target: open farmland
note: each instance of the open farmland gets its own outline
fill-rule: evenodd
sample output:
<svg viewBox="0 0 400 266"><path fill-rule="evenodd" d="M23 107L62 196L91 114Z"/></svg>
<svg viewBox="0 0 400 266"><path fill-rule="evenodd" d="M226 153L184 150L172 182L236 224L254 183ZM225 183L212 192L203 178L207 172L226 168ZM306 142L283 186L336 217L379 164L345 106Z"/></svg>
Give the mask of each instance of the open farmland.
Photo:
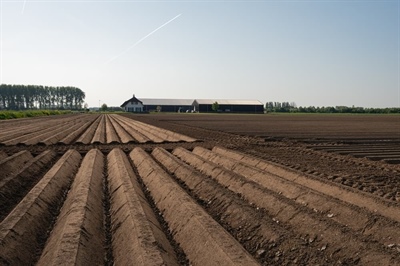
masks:
<svg viewBox="0 0 400 266"><path fill-rule="evenodd" d="M400 141L400 120L398 116L339 116L199 115L91 115L82 114L0 122L0 265L83 265L241 265L400 265L400 164L396 164ZM383 156L380 160L355 154L360 150L366 153L377 153Z"/></svg>

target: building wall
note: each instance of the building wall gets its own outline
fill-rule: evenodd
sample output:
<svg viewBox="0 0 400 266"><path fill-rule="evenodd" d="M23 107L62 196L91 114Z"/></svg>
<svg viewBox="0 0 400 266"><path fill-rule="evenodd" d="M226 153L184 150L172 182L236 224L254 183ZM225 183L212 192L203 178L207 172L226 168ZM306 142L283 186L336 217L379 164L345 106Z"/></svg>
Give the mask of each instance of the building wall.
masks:
<svg viewBox="0 0 400 266"><path fill-rule="evenodd" d="M264 109L263 105L224 105L220 104L218 110L219 108L219 112L230 113L263 113ZM200 104L196 106L196 111L203 112L214 112L212 109L212 104Z"/></svg>
<svg viewBox="0 0 400 266"><path fill-rule="evenodd" d="M210 112L214 112L212 109L212 100L200 101L194 100L191 104L182 100L168 100L168 99L163 102L158 102L153 99L149 99L149 104L142 104L138 99L134 97L124 103L125 107L125 111L130 112L147 112L156 111L158 107L161 107L161 112L177 112L179 111L183 113L189 111L189 112L193 110L197 112L201 112L205 113ZM219 104L218 112L227 113L264 113L264 105L256 101L233 101L223 100L224 104ZM167 103L164 105L160 105L155 103Z"/></svg>
<svg viewBox="0 0 400 266"><path fill-rule="evenodd" d="M124 108L126 112L143 112L143 105L140 103L131 103L131 102L127 104Z"/></svg>
<svg viewBox="0 0 400 266"><path fill-rule="evenodd" d="M178 112L179 108L180 110L180 112L186 112L187 110L191 111L193 108L190 104L189 106L183 105L144 105L144 106L143 110L148 112L152 111L156 111L158 106L162 107L161 108L161 112Z"/></svg>

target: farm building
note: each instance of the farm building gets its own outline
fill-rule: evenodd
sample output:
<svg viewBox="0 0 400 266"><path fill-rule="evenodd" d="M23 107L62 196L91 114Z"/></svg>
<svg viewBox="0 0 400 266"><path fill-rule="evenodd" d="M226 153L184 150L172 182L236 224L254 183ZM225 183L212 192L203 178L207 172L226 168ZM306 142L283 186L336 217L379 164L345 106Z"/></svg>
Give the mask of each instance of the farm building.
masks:
<svg viewBox="0 0 400 266"><path fill-rule="evenodd" d="M243 100L211 99L172 99L150 98L145 98L137 99L135 96L128 100L121 105L126 112L149 112L153 111L168 112L189 112L193 110L197 112L205 113L210 112L215 112L212 108L213 103L218 102L218 112L231 113L264 113L264 105L260 101L254 100Z"/></svg>
<svg viewBox="0 0 400 266"><path fill-rule="evenodd" d="M218 99L197 99L193 101L193 106L195 111L203 113L206 112L214 112L212 108L213 103L218 102L218 112L241 113L264 113L264 106L260 101L256 100L230 100L222 99L216 100Z"/></svg>
<svg viewBox="0 0 400 266"><path fill-rule="evenodd" d="M159 107L161 112L184 112L193 110L193 105L192 107L193 99L158 99L146 98L142 98L141 100L143 104L143 111L147 112L159 110Z"/></svg>
<svg viewBox="0 0 400 266"><path fill-rule="evenodd" d="M133 95L134 96L130 99L124 102L121 106L127 112L143 112L143 102L135 97L134 93Z"/></svg>

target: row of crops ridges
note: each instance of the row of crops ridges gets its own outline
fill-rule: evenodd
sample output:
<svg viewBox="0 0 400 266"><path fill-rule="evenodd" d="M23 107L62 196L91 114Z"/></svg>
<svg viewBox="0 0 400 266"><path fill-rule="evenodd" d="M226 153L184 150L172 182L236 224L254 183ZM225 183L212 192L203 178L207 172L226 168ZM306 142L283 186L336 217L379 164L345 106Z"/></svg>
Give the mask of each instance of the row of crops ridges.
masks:
<svg viewBox="0 0 400 266"><path fill-rule="evenodd" d="M178 142L195 142L196 140L190 137L144 123L116 114L104 114L100 115L86 114L78 114L62 117L56 119L42 118L20 121L9 121L1 122L0 137L0 145L8 146L19 145L44 145L48 146L52 145L61 144L67 145L72 144L115 144L119 143L123 144L130 143L155 143Z"/></svg>
<svg viewBox="0 0 400 266"><path fill-rule="evenodd" d="M380 141L379 143L375 141L374 143L359 143L335 145L326 144L320 145L313 145L308 147L316 150L339 154L339 155L350 156L357 158L366 158L373 161L382 161L391 164L400 164L400 144L397 140L396 142L390 141Z"/></svg>
<svg viewBox="0 0 400 266"><path fill-rule="evenodd" d="M400 205L374 196L316 178L310 178L299 173L235 151L216 146L212 149L197 147L191 150L178 147L170 151L159 147L146 151L139 147L127 152L117 148L106 154L95 148L82 154L72 148L60 156L50 149L35 156L25 150L12 155L0 151L0 212L0 265L113 265L250 265L267 264L276 265L289 264L326 265L335 263L369 265L400 265Z"/></svg>

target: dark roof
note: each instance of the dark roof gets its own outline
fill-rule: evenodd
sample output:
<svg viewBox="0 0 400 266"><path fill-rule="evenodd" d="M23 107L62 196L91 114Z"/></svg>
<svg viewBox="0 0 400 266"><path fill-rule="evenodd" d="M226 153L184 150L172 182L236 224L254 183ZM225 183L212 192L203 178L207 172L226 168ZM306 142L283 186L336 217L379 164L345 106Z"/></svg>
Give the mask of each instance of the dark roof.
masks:
<svg viewBox="0 0 400 266"><path fill-rule="evenodd" d="M134 96L132 98L124 102L121 106L121 107L125 107L128 103L133 102L138 102L143 104L143 102L138 99Z"/></svg>

